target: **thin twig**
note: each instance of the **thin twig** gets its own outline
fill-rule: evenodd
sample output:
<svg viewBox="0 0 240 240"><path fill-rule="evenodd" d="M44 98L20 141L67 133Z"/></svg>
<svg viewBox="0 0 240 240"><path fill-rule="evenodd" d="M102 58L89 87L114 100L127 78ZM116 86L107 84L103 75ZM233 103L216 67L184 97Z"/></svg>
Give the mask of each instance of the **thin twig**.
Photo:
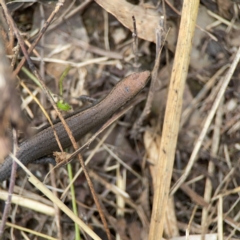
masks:
<svg viewBox="0 0 240 240"><path fill-rule="evenodd" d="M113 130L116 125L114 123L113 125L109 127L107 131L101 139L101 140L91 152L87 159L86 159L85 163L86 167L96 153L97 151L100 147L105 141ZM60 199L64 199L66 196L70 187L76 180L80 175L82 172L82 168L79 168L74 177L68 185L64 190L64 191L61 196Z"/></svg>
<svg viewBox="0 0 240 240"><path fill-rule="evenodd" d="M16 162L14 161L13 161L11 173L10 185L9 186L8 195L7 199L5 203L4 212L3 210L2 220L0 228L0 240L2 236L3 235L5 226L8 217L9 209L10 211L12 197L13 191L15 184L17 168L18 166ZM12 129L13 145L13 153L15 156L18 148L17 137L17 133L15 129Z"/></svg>
<svg viewBox="0 0 240 240"><path fill-rule="evenodd" d="M58 12L63 5L65 1L66 0L58 0L58 3L57 3L55 8L51 14L48 19L45 23L38 36L31 46L28 50L28 54L32 54L31 53L36 46L39 41L44 33L45 33L48 28L50 24L51 23ZM23 57L21 61L18 65L16 69L14 70L13 75L16 76L21 69L26 60L27 59ZM0 0L2 1L4 0Z"/></svg>
<svg viewBox="0 0 240 240"><path fill-rule="evenodd" d="M89 4L94 0L86 0L77 7L72 10L74 11L72 11L66 15L67 14L63 14L59 17L59 21L58 21L49 27L47 31L48 32L53 30L61 24L62 24L62 22L67 20L68 19L72 17L76 14L77 14L88 6L88 4Z"/></svg>
<svg viewBox="0 0 240 240"><path fill-rule="evenodd" d="M142 98L139 98L132 102L130 106L126 106L126 107L117 113L115 114L96 132L86 143L76 150L75 151L75 152L70 155L66 161L67 162L69 163L70 161L71 160L86 147L90 145L98 135L111 125L114 122L123 115L131 108L140 101L142 101Z"/></svg>
<svg viewBox="0 0 240 240"><path fill-rule="evenodd" d="M31 60L26 50L21 36L10 14L9 13L5 3L4 0L0 0L5 14L9 22L9 23L12 27L20 45L23 53L26 59L31 70L38 79L41 84L43 89L57 114L63 125L66 131L75 150L77 149L77 144L68 125L67 125L65 120L58 109L51 95L42 78L39 74L37 70ZM78 154L78 157L82 167L91 191L93 198L95 202L105 229L109 240L111 239L111 235L105 218L101 208L100 203L95 192L93 185L86 168L83 160L80 154ZM63 3L65 1L58 2L59 5Z"/></svg>
<svg viewBox="0 0 240 240"><path fill-rule="evenodd" d="M155 63L154 67L152 71L152 78L150 87L145 107L141 115L135 123L131 132L131 136L132 138L136 138L138 132L145 118L149 115L151 108L154 95L157 84L159 84L158 79L158 74L160 63L160 59L163 45L162 42L163 23L163 19L162 17L160 21L160 25L157 29L157 33L156 34L157 38L156 51L157 52L156 56Z"/></svg>
<svg viewBox="0 0 240 240"><path fill-rule="evenodd" d="M100 240L100 237L99 237L79 218L58 198L56 198L54 194L41 182L29 171L23 163L12 154L10 154L10 156L13 160L17 162L18 165L30 176L29 178L29 182L30 182L42 192L47 197L53 202L68 216L82 228L90 236L94 239Z"/></svg>
<svg viewBox="0 0 240 240"><path fill-rule="evenodd" d="M134 16L132 16L133 24L133 31L132 35L133 39L133 46L132 44L133 48L134 59L134 63L133 65L136 70L139 68L138 57L138 37L137 33L136 20Z"/></svg>
<svg viewBox="0 0 240 240"><path fill-rule="evenodd" d="M212 141L211 154L212 156L216 156L219 148L221 133L220 129L222 125L223 109L223 100L222 98L221 104L218 109L217 112L215 119L214 130ZM207 208L203 208L202 211L202 217L201 221L202 233L204 235L206 234L209 227L210 222L208 218L209 213L209 209ZM206 178L204 194L204 200L209 203L211 200L213 192L213 186L212 182L210 178ZM210 177L214 178L215 174L215 167L214 162L210 161L208 165L208 171L209 177Z"/></svg>
<svg viewBox="0 0 240 240"><path fill-rule="evenodd" d="M196 142L196 144L193 151L191 155L187 166L184 173L178 181L176 182L171 191L171 194L174 194L182 183L184 182L189 174L196 159L196 158L205 136L206 136L208 130L214 116L222 98L224 94L238 63L240 59L240 46L239 48L234 59L232 64L225 77L220 90L218 94L210 112L207 117L203 128Z"/></svg>

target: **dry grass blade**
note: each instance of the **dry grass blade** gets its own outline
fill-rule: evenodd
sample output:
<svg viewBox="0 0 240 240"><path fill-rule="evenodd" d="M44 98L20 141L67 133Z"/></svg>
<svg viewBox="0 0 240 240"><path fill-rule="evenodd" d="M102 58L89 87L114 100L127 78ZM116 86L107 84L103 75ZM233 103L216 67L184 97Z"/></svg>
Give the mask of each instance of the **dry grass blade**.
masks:
<svg viewBox="0 0 240 240"><path fill-rule="evenodd" d="M86 167L90 161L99 148L104 142L109 135L112 131L115 126L113 123L112 127L111 125L108 130L105 134L101 139L94 149L88 157L85 162ZM72 180L65 189L60 198L60 199L64 199L66 194L67 194L70 187L76 180L79 175L81 174L82 170L82 168L80 168L77 172Z"/></svg>
<svg viewBox="0 0 240 240"><path fill-rule="evenodd" d="M218 109L215 120L214 131L212 143L212 147L211 152L212 156L217 156L218 148L219 150L220 138L220 126L222 125L223 109L223 104L221 104ZM212 192L213 188L212 183L209 178L206 179L204 197L205 201L209 203L211 199L212 195ZM206 229L208 221L207 222L208 212L206 208L203 208L202 215L202 226L203 234L205 234ZM215 167L214 163L210 161L208 165L208 170L209 176L210 176L214 177L215 171ZM220 102L223 103L223 102L224 101Z"/></svg>
<svg viewBox="0 0 240 240"><path fill-rule="evenodd" d="M18 225L7 222L6 225L7 226L12 228L16 230L17 229L21 231L27 232L39 237L43 239L53 240L57 240L57 239L47 235L31 230L30 229L19 226Z"/></svg>
<svg viewBox="0 0 240 240"><path fill-rule="evenodd" d="M18 163L30 177L29 180L32 184L42 192L43 192L45 196L46 196L53 202L67 215L75 222L90 236L94 239L100 239L88 226L75 215L74 214L62 201L58 198L48 189L23 165L17 158L12 155L10 156Z"/></svg>
<svg viewBox="0 0 240 240"><path fill-rule="evenodd" d="M173 164L178 133L179 129L182 104L182 97L186 79L190 56L191 47L191 43L195 27L195 24L197 16L199 1L184 1L183 6L182 15L176 53L172 73L168 96L163 129L162 140L157 165L156 165L158 177L156 187L154 194L153 208L150 228L149 239L158 239L162 237L164 222L164 216L168 198L170 182Z"/></svg>
<svg viewBox="0 0 240 240"><path fill-rule="evenodd" d="M49 90L46 86L42 78L34 65L31 60L25 48L22 36L20 34L15 22L14 23L13 19L9 13L9 12L4 1L2 0L1 0L2 6L5 14L8 20L10 25L13 29L16 36L19 42L21 48L31 70L37 78L41 84L42 88L46 94L53 107L57 113L57 114L63 125L68 135L75 150L77 149L77 144L73 136L71 131L62 115L58 109L51 95ZM93 185L84 164L83 158L79 155L78 156L79 160L81 164L87 180L92 194L97 207L108 237L108 239L111 239L111 237L109 229L98 199L93 187ZM60 2L56 5L62 5L64 1ZM55 137L57 137L57 135L54 129L53 128ZM59 147L63 153L63 148L62 150L61 145L60 143Z"/></svg>
<svg viewBox="0 0 240 240"><path fill-rule="evenodd" d="M34 200L14 194L12 194L12 198L11 202L15 204L17 204L21 206L26 207L29 209L33 209L34 210L45 214L50 216L54 216L55 215L55 211L53 207L39 202L39 201ZM5 200L7 200L8 192L4 191L5 190L0 190L0 199Z"/></svg>
<svg viewBox="0 0 240 240"><path fill-rule="evenodd" d="M222 98L232 76L240 59L240 48L239 48L236 55L234 60L231 66L224 79L223 83L214 103L210 112L206 119L204 126L196 142L196 144L189 160L189 162L185 171L181 178L178 181L174 186L171 192L173 194L186 179L191 170L192 167L195 161L197 155L202 144L204 138L208 130L214 116Z"/></svg>
<svg viewBox="0 0 240 240"><path fill-rule="evenodd" d="M206 83L202 89L195 98L191 101L190 105L186 108L182 114L181 121L181 127L184 125L187 120L189 116L199 104L201 100L205 97L206 97L207 93L216 82L218 78L219 77L226 71L229 66L228 65L224 65L221 69L218 70L210 80Z"/></svg>
<svg viewBox="0 0 240 240"><path fill-rule="evenodd" d="M48 2L41 0L28 3L22 0L17 3L18 9L11 8L12 2L0 0L0 4L6 2L11 14L0 14L0 33L3 42L0 51L3 60L0 64L0 97L0 120L5 123L0 126L0 156L5 150L1 143L10 120L19 125L14 119L19 110L28 118L27 130L18 133L19 146L24 141L31 141L34 145L27 148L32 154L43 146L45 150L53 139L40 139L36 144L32 141L50 119L55 123L58 114L51 105L52 98L71 104L72 116L84 109L96 109L97 102L79 101L79 96L86 95L101 101L121 79L135 71L151 71L152 85L148 84L138 96L115 115L110 114L98 128L94 117L87 117L82 121L75 121L76 130L91 129L86 135L76 136L79 141L78 150L69 147L64 155L58 147L47 153L40 151L48 157L58 152L57 162L62 162L54 170L42 161L40 165L30 164L26 167L57 197L50 196L51 200L29 182L26 171L18 171L13 192L9 180L1 182L0 199L0 208L9 207L9 214L0 213L0 222L8 221L0 232L4 240L37 238L50 239L94 239L78 226L84 226L69 214L74 214L84 221L99 238L107 239L106 232L80 163L76 158L80 153L88 172L100 203L98 207L105 215L112 239L136 240L155 239L159 240L163 230L165 239L177 240L182 238L192 240L240 239L240 174L239 154L240 148L240 68L236 68L228 84L224 78L231 66L239 47L240 21L240 8L236 0L199 1L179 1L178 6L169 0L160 1L94 0L59 0ZM112 100L98 112L100 118L114 106L117 94L113 94ZM137 139L131 139L134 122L141 121ZM226 88L218 107L214 105L221 88ZM11 107L12 100L19 95L19 102L15 108ZM156 62L155 50L162 49L162 54ZM169 185L180 184L172 195ZM67 72L65 65L71 65L71 69L63 80L62 74ZM5 200L8 188L13 201ZM54 204L60 200L70 209ZM73 159L71 170L64 164ZM0 163L0 180L5 171ZM20 67L26 58L30 66ZM9 90L5 87L8 82L15 84ZM134 28L132 20L133 14L137 22ZM44 91L39 83L44 80ZM50 93L50 102L45 94ZM7 67L13 68L6 74ZM195 18L198 7L198 14L195 24ZM126 112L131 105L135 107ZM0 6L1 13L5 8ZM48 114L44 115L44 108Z"/></svg>
<svg viewBox="0 0 240 240"><path fill-rule="evenodd" d="M223 232L224 234L223 229L223 201L222 197L219 198L218 207L218 240L223 240Z"/></svg>
<svg viewBox="0 0 240 240"><path fill-rule="evenodd" d="M47 29L49 25L52 21L57 13L64 3L64 0L59 0L58 4L56 4L56 7L45 23L39 35L35 41L31 46L28 51L28 54L30 54L36 46L39 41ZM15 76L16 76L22 67L26 60L26 58L23 58L15 70L13 74Z"/></svg>

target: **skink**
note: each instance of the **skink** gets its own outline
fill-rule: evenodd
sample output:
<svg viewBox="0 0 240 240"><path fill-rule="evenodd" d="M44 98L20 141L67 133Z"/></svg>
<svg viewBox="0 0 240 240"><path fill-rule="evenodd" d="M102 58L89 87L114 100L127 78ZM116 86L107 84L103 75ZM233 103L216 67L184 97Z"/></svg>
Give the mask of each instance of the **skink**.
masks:
<svg viewBox="0 0 240 240"><path fill-rule="evenodd" d="M65 120L71 130L76 141L80 140L83 136L89 132L94 128L102 125L115 113L128 102L134 98L146 85L150 76L150 71L143 71L145 72L134 73L119 81L109 94L104 99L84 110L75 112L65 117ZM15 156L25 165L26 165L46 156L51 154L55 151L60 151L51 126L48 126L31 138L23 142L19 147ZM57 122L53 124L63 148L71 147L71 143L67 133L64 128L61 122ZM0 166L0 183L10 177L12 162L13 161L11 157L7 157L4 162Z"/></svg>

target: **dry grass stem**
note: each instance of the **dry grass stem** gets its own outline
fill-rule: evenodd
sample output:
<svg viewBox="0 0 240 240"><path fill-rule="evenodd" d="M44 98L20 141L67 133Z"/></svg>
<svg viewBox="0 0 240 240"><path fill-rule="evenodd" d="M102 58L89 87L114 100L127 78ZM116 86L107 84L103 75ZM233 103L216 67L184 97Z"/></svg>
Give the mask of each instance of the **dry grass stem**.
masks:
<svg viewBox="0 0 240 240"><path fill-rule="evenodd" d="M185 85L190 57L191 47L191 43L195 27L198 9L199 1L183 1L182 17L181 20L177 46L173 67L171 78L165 114L161 145L157 164L156 166L158 177L154 194L153 206L150 229L149 236L149 240L158 239L162 237L163 231L165 211L168 199L169 190L172 171L179 128L182 103L183 90Z"/></svg>
<svg viewBox="0 0 240 240"><path fill-rule="evenodd" d="M225 77L220 90L213 105L211 110L208 115L205 121L204 126L196 142L194 149L190 158L187 166L184 173L178 181L174 186L171 191L171 194L173 194L185 180L190 172L202 143L211 123L214 116L222 98L225 91L233 74L238 63L240 58L240 47L237 52L234 60L230 68Z"/></svg>

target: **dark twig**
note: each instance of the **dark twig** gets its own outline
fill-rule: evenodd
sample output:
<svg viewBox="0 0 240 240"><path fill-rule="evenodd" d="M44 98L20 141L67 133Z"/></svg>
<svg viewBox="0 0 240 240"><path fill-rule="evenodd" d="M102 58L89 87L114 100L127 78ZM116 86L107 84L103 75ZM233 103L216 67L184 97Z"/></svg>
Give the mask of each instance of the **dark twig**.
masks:
<svg viewBox="0 0 240 240"><path fill-rule="evenodd" d="M24 42L10 14L9 13L5 3L4 0L0 0L1 3L5 14L8 22L11 27L12 27L15 34L18 40L18 42L24 55L27 60L29 67L38 79L41 84L42 88L45 92L49 99L52 104L55 104L54 100L52 98L50 93L45 84L31 60L26 49L24 45ZM60 142L56 132L52 124L51 123L54 133L55 137L58 143L60 149L63 153L63 149Z"/></svg>
<svg viewBox="0 0 240 240"><path fill-rule="evenodd" d="M42 37L42 36L46 31L61 7L64 4L65 0L59 0L55 8L51 14L48 19L45 23L37 38L35 40L31 46L28 50L28 54L32 54L31 53L36 46L39 41ZM24 56L22 59L15 70L14 69L13 75L16 76L21 69L26 60L26 59Z"/></svg>
<svg viewBox="0 0 240 240"><path fill-rule="evenodd" d="M140 69L139 68L138 57L138 38L136 24L136 20L134 16L132 16L133 24L133 31L132 35L133 39L133 47L134 61L134 65L133 65L136 70Z"/></svg>
<svg viewBox="0 0 240 240"><path fill-rule="evenodd" d="M150 112L154 95L155 90L158 83L158 74L160 62L161 51L163 46L162 42L163 24L163 17L161 17L160 20L160 24L156 31L156 38L157 36L156 44L156 53L157 51L155 63L154 67L152 71L152 78L150 87L149 91L148 96L145 107L141 115L135 123L131 132L131 136L132 138L136 138L138 132L144 120L148 115Z"/></svg>
<svg viewBox="0 0 240 240"><path fill-rule="evenodd" d="M11 26L12 27L17 38L23 53L28 63L29 67L39 81L45 93L52 105L57 114L65 129L75 150L77 150L78 147L70 129L62 115L58 109L51 95L42 78L35 67L30 58L25 48L23 40L10 14L9 13L5 3L4 0L0 0L1 3L5 14ZM100 205L100 203L94 189L93 185L86 168L83 160L80 154L78 154L78 157L82 167L90 189L94 200L98 210L109 240L111 239L111 235L104 215ZM63 1L62 1L57 3L59 4L63 3ZM63 150L60 147L61 151Z"/></svg>
<svg viewBox="0 0 240 240"><path fill-rule="evenodd" d="M135 100L131 102L131 104L127 106L123 109L117 113L112 116L95 134L83 145L77 150L69 156L67 160L65 162L69 163L75 156L81 152L84 148L89 147L89 145L93 142L96 137L106 129L114 122L129 111L130 107L131 108L138 103L143 100L143 97L140 97ZM60 164L59 164L60 166L62 165Z"/></svg>
<svg viewBox="0 0 240 240"><path fill-rule="evenodd" d="M0 100L1 98L0 105L0 159L3 160L12 148L12 141L9 136L9 122L18 129L25 130L24 122L21 115L21 111L19 107L20 103L20 99L16 91L15 79L12 78L11 69L8 59L6 58L7 50L7 46L5 45L3 40L0 33L0 60L1 58L0 67ZM0 21L0 25L2 24L2 21Z"/></svg>
<svg viewBox="0 0 240 240"><path fill-rule="evenodd" d="M62 22L67 20L68 19L72 17L76 14L79 14L79 12L84 10L93 0L85 0L85 1L80 4L80 5L75 8L70 13L66 14L63 13L58 19L58 22L55 23L48 28L47 32L51 31L53 30L61 24L62 24Z"/></svg>
<svg viewBox="0 0 240 240"><path fill-rule="evenodd" d="M0 239L2 239L2 236L4 232L4 229L7 219L11 204L12 197L13 191L15 184L16 175L17 167L17 163L14 161L13 161L11 173L10 185L9 186L8 193L8 197L5 203L5 205L2 217L2 221L0 227ZM15 157L17 150L18 146L17 139L17 133L15 129L12 130L13 144L13 153Z"/></svg>

